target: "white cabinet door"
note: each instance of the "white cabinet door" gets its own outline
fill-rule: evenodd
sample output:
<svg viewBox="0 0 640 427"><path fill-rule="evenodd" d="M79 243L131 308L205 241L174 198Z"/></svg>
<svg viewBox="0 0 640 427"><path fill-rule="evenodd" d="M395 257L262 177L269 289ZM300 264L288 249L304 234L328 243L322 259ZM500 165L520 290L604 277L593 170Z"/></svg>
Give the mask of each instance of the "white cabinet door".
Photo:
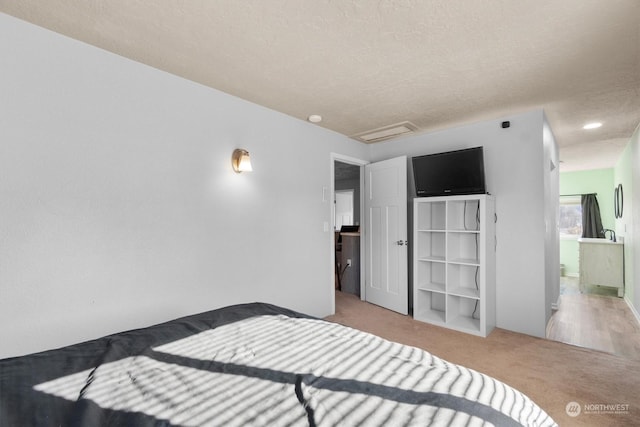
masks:
<svg viewBox="0 0 640 427"><path fill-rule="evenodd" d="M334 222L336 231L340 231L342 225L354 225L353 217L354 197L354 190L335 190L335 215Z"/></svg>
<svg viewBox="0 0 640 427"><path fill-rule="evenodd" d="M366 229L365 242L366 246L365 299L369 302L403 314L408 314L408 259L407 236L407 158L403 156L365 166L365 213Z"/></svg>
<svg viewBox="0 0 640 427"><path fill-rule="evenodd" d="M581 293L585 291L585 285L596 285L614 287L618 287L618 296L623 298L624 292L624 249L622 243L610 243L603 238L601 243L593 243L579 242L579 285Z"/></svg>

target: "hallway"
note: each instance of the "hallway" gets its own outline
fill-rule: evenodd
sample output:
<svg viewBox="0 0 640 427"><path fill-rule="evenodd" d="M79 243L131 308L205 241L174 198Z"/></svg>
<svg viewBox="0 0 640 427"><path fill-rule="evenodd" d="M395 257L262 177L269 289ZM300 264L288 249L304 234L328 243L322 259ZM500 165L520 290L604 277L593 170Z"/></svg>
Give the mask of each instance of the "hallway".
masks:
<svg viewBox="0 0 640 427"><path fill-rule="evenodd" d="M623 356L632 359L640 360L640 324L623 298L618 298L615 288L589 286L584 294L579 292L577 278L567 277L561 277L561 291L559 309L553 313L547 327L547 338L553 340Z"/></svg>

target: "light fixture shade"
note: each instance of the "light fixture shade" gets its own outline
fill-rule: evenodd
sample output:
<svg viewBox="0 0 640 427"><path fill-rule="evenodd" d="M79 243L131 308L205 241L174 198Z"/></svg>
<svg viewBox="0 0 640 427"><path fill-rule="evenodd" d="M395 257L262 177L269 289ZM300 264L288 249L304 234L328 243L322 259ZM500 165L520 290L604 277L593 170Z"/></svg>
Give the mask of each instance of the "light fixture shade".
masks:
<svg viewBox="0 0 640 427"><path fill-rule="evenodd" d="M249 151L242 149L235 149L232 155L232 164L233 170L237 173L252 171L252 167L250 159Z"/></svg>

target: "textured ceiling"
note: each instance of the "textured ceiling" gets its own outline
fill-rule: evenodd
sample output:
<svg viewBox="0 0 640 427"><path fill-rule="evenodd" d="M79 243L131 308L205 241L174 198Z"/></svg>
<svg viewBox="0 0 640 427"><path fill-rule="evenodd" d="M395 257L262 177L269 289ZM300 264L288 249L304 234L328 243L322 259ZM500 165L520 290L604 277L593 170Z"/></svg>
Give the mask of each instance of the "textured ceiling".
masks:
<svg viewBox="0 0 640 427"><path fill-rule="evenodd" d="M0 11L135 60L302 119L313 113L323 115L320 125L348 136L407 120L425 132L544 107L561 150L562 170L612 167L640 120L640 0L359 0L220 0L216 1L88 0L0 0ZM587 132L581 127L589 121L603 121L602 128Z"/></svg>

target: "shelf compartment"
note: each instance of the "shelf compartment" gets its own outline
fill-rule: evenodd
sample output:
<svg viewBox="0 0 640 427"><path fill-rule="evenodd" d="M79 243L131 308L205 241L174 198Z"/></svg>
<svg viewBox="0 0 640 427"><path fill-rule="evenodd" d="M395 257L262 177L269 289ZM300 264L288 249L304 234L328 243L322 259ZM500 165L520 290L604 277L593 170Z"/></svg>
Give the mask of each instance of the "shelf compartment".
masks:
<svg viewBox="0 0 640 427"><path fill-rule="evenodd" d="M416 287L420 290L424 290L440 292L445 292L446 272L445 263L419 260L417 268L418 268L417 276L419 280Z"/></svg>
<svg viewBox="0 0 640 427"><path fill-rule="evenodd" d="M476 265L454 264L449 263L447 266L447 283L446 288L448 293L457 296L475 299L480 299L480 293L479 289L481 277L480 276L480 267Z"/></svg>
<svg viewBox="0 0 640 427"><path fill-rule="evenodd" d="M419 231L418 241L416 245L417 257L421 260L444 261L446 254L446 233L441 231Z"/></svg>
<svg viewBox="0 0 640 427"><path fill-rule="evenodd" d="M421 203L418 208L416 222L418 230L424 230L428 231L439 230L445 230L446 224L446 203L443 201L437 202Z"/></svg>
<svg viewBox="0 0 640 427"><path fill-rule="evenodd" d="M447 230L456 230L479 231L479 222L476 217L480 204L480 200L476 199L469 200L465 200L449 201L447 208Z"/></svg>
<svg viewBox="0 0 640 427"><path fill-rule="evenodd" d="M448 232L446 241L447 251L447 261L460 264L479 265L479 260L478 259L481 254L479 253L480 237L478 233L468 233Z"/></svg>
<svg viewBox="0 0 640 427"><path fill-rule="evenodd" d="M444 293L420 290L417 290L416 297L419 303L415 305L414 318L421 321L426 321L430 323L445 325L446 321L446 296Z"/></svg>
<svg viewBox="0 0 640 427"><path fill-rule="evenodd" d="M447 300L446 321L448 325L459 330L464 330L475 333L479 333L480 329L481 305L478 299L469 298L452 295L447 295Z"/></svg>

